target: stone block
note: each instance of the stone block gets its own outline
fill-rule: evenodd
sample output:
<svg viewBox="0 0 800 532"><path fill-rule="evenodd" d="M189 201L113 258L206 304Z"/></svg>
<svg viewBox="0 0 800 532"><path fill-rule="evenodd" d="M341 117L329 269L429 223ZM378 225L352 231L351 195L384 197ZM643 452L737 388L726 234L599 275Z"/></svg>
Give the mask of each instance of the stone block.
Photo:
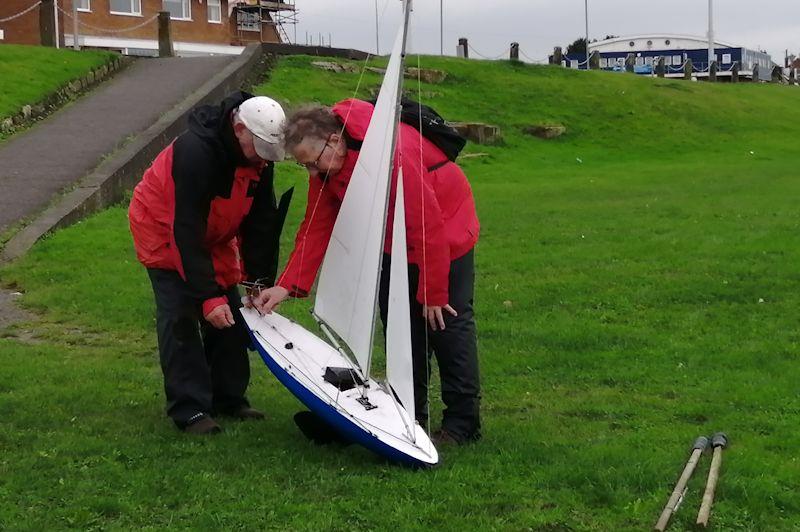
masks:
<svg viewBox="0 0 800 532"><path fill-rule="evenodd" d="M455 122L449 124L453 127L464 137L471 141L479 144L490 145L500 144L502 140L499 127L497 126L480 123L473 123Z"/></svg>
<svg viewBox="0 0 800 532"><path fill-rule="evenodd" d="M0 122L0 131L5 132L3 133L11 131L14 127L14 122L12 118L7 118Z"/></svg>
<svg viewBox="0 0 800 532"><path fill-rule="evenodd" d="M359 71L358 67L354 65L337 63L338 62L320 61L315 61L311 63L313 67L332 72L339 73L343 72L354 73Z"/></svg>
<svg viewBox="0 0 800 532"><path fill-rule="evenodd" d="M26 120L30 118L32 113L32 106L30 105L24 105L21 110L21 113L24 119Z"/></svg>
<svg viewBox="0 0 800 532"><path fill-rule="evenodd" d="M533 125L524 127L523 132L529 135L544 139L553 139L559 137L565 133L566 133L566 127L559 124L544 124L540 125Z"/></svg>
<svg viewBox="0 0 800 532"><path fill-rule="evenodd" d="M442 82L447 78L447 73L441 70L429 69L421 69L414 67L405 68L404 77L411 79L421 79L424 83L437 84Z"/></svg>

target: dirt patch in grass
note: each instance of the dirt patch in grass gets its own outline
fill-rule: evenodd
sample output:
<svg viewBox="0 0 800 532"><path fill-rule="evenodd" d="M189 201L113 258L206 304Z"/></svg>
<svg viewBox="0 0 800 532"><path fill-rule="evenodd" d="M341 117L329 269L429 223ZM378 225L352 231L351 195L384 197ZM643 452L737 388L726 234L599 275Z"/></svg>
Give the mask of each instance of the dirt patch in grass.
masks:
<svg viewBox="0 0 800 532"><path fill-rule="evenodd" d="M16 302L22 295L19 291L0 288L0 337L12 337L24 340L33 340L32 332L25 329L19 326L20 324L33 321L37 318L35 315L21 308Z"/></svg>

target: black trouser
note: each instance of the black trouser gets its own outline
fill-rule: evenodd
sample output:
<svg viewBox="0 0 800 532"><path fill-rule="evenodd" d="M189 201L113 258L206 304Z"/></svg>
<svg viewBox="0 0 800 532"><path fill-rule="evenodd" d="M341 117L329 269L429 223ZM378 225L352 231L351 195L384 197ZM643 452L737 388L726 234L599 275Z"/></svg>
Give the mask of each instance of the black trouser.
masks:
<svg viewBox="0 0 800 532"><path fill-rule="evenodd" d="M237 309L242 306L236 287L230 288L226 294L235 322L234 326L221 330L213 327L202 317L202 303L190 294L188 286L176 271L157 269L147 269L155 295L158 339L161 367L163 372L168 414L180 428L185 427L191 418L199 413L232 412L243 406L250 406L244 395L249 382L250 372L247 350L249 339L243 319Z"/></svg>
<svg viewBox="0 0 800 532"><path fill-rule="evenodd" d="M458 314L457 318L443 310L445 330L432 331L422 316L422 306L416 299L420 268L412 264L408 264L413 367L416 418L424 428L427 424L428 406L428 394L431 352L435 354L441 380L442 399L445 405L443 414L442 427L460 440L478 439L480 435L480 385L476 333L473 308L474 278L474 252L472 251L451 262L449 276L449 303ZM381 317L385 329L389 286L390 256L384 255L379 298Z"/></svg>

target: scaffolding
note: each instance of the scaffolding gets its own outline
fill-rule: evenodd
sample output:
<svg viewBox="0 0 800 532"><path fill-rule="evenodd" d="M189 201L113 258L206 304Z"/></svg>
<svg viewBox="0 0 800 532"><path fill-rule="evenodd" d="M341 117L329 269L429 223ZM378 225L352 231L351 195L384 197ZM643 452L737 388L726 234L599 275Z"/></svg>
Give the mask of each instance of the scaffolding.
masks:
<svg viewBox="0 0 800 532"><path fill-rule="evenodd" d="M237 30L249 29L248 26L257 24L262 37L260 40L264 43L262 27L267 26L273 27L280 40L287 43L296 43L296 31L298 20L298 12L295 5L295 0L270 1L266 0L237 0L235 4L237 15ZM286 26L293 26L293 38L289 37Z"/></svg>

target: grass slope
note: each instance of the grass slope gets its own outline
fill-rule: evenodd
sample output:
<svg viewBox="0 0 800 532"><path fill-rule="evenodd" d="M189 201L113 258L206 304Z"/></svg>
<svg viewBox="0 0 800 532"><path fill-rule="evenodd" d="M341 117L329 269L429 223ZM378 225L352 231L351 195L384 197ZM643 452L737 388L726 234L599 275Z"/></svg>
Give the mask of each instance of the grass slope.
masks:
<svg viewBox="0 0 800 532"><path fill-rule="evenodd" d="M483 377L485 439L476 445L445 451L441 468L417 473L382 463L362 449L322 449L306 443L290 421L299 406L254 357L250 398L272 415L265 423L228 424L225 436L198 440L178 434L163 416L163 397L155 347L152 298L147 279L132 252L123 208L113 208L40 243L25 258L2 273L3 281L25 291L24 305L43 314L34 340L24 340L30 325L10 330L0 347L0 528L140 528L245 529L640 530L652 527L698 435L726 429L733 444L725 456L712 523L716 530L796 530L800 517L800 466L795 453L800 444L800 372L796 310L800 304L797 155L797 94L788 88L759 85L709 85L501 63L422 58L423 66L448 70L446 83L422 87L423 99L452 119L488 121L502 126L506 144L500 147L469 146L489 156L465 160L483 225L477 256L476 300ZM315 99L328 103L351 94L359 77L309 69L310 57L284 58L270 81L257 89L293 105ZM304 207L304 175L288 162L278 167L280 187L299 186L284 238L287 249ZM690 529L710 460L705 457L671 529ZM570 132L558 140L544 141L522 135L521 126L542 122L564 122ZM298 318L305 314L308 301L286 304L284 311ZM379 77L367 73L362 88L375 87Z"/></svg>
<svg viewBox="0 0 800 532"><path fill-rule="evenodd" d="M13 45L0 45L0 119L11 116L19 111L22 106L36 103L68 82L83 75L107 62L113 53L101 51L86 51L76 52L72 50L50 48L39 46Z"/></svg>

